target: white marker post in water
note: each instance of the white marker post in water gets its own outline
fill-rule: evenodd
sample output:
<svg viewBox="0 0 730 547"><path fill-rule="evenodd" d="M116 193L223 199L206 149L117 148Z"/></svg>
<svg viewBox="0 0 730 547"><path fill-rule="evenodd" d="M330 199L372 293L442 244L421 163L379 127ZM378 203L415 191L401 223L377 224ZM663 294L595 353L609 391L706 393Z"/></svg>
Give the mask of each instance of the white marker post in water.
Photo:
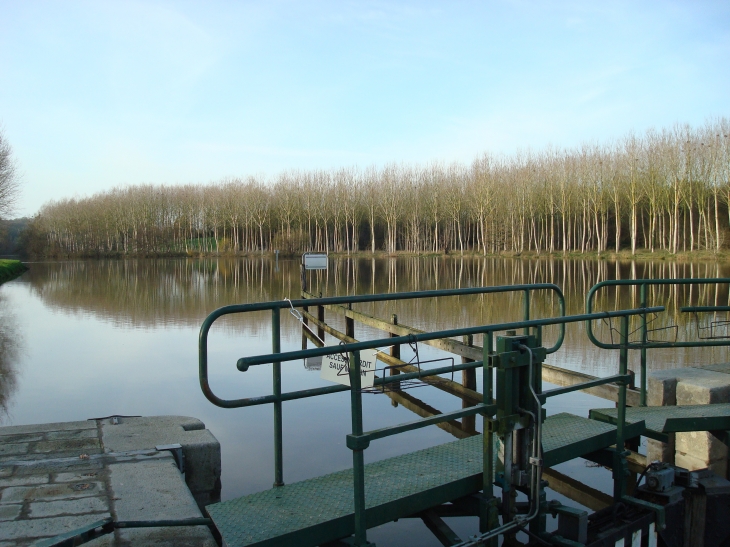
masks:
<svg viewBox="0 0 730 547"><path fill-rule="evenodd" d="M323 356L320 374L320 378L333 382L348 386L350 385L349 372L349 354L341 354L336 354ZM375 372L377 356L377 351L373 349L360 351L360 363L361 387L372 387L374 383Z"/></svg>

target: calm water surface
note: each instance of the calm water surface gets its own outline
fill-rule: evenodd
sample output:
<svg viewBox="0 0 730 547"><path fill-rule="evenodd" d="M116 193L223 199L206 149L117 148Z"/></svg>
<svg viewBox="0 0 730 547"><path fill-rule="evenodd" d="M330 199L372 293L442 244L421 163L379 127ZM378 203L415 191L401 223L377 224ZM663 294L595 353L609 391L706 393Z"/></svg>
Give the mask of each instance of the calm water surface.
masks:
<svg viewBox="0 0 730 547"><path fill-rule="evenodd" d="M77 420L113 415L185 415L200 418L221 442L223 462L223 500L271 487L273 480L272 406L227 410L216 408L201 395L197 375L197 337L201 322L213 310L223 305L300 297L299 261L259 259L85 261L31 263L29 273L0 287L0 422L5 425ZM338 259L330 262L329 271L311 273L310 288L327 296L520 283L554 282L566 293L568 314L583 313L586 291L599 280L653 277L720 277L730 275L728 266L715 264L629 263L572 260L464 259L440 258ZM287 483L350 467L352 454L345 446L345 435L350 432L349 393L284 403L284 478ZM249 397L271 393L271 368L262 366L241 374L234 366L238 357L271 352L268 313L223 318L210 330L210 381L215 394L225 398ZM386 318L396 312L400 323L431 330L519 320L523 311L520 294L361 305L354 308ZM702 333L693 319L676 311L681 304L728 304L727 289L711 287L653 290L649 305L667 305L668 311L652 321L653 339L691 339ZM563 348L546 362L600 376L617 373L618 354L593 347L578 324L569 330ZM366 462L454 440L446 431L433 427L375 442L366 452ZM419 521L403 520L369 534L380 545L440 545ZM381 395L364 395L365 430L413 420L415 415ZM712 349L650 352L650 368L672 368L696 363L729 361L726 347ZM283 365L284 391L324 385L317 371L307 370L301 361ZM567 411L586 416L589 408L609 406L606 401L582 394L574 394L550 400L548 413ZM608 474L575 460L558 469L605 490L610 486ZM407 392L442 412L461 408L461 401L428 386ZM638 305L636 291L601 293L598 309L623 309ZM295 317L282 315L282 351L301 348L301 330ZM557 302L546 293L531 300L533 318L557 314ZM452 519L451 523L464 536L475 532L473 519ZM382 338L379 331L356 326L356 338ZM427 347L419 347L420 359L442 358L444 354ZM617 325L595 324L600 336L607 341ZM326 321L344 331L344 320L331 314ZM403 348L405 361L414 355ZM547 343L556 332L546 332Z"/></svg>

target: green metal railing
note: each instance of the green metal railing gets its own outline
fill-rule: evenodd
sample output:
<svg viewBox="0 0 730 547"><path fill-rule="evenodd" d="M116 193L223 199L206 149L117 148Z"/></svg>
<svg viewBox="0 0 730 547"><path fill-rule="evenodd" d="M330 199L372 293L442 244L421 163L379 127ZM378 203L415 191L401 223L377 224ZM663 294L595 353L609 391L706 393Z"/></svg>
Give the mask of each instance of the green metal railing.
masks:
<svg viewBox="0 0 730 547"><path fill-rule="evenodd" d="M349 390L351 394L352 433L347 436L347 445L353 453L355 545L367 545L365 515L365 480L364 451L372 441L459 418L481 414L484 420L483 469L484 500L480 516L481 540L504 532L503 527L497 527L494 499L494 429L487 425L499 410L493 402L494 390L493 381L494 333L519 329L528 335L532 329L541 346L543 327L557 325L561 328L558 341L544 352L553 354L563 343L566 324L608 318L621 318L622 343L614 346L620 350L620 374L580 384L539 393L540 400L577 390L613 382L619 384L619 424L617 430L617 446L623 446L626 397L626 388L628 381L628 316L664 311L659 307L566 316L563 292L554 284L521 285L374 295L319 298L230 306L218 309L206 318L201 328L199 342L199 373L201 388L208 399L219 407L232 408L265 404L274 404L275 486L283 485L283 466L281 428L281 406L283 401L316 396ZM524 320L520 321L413 334L281 353L280 334L280 312L282 308L344 304L477 294L483 294L522 291ZM461 370L483 368L483 401L475 406L392 426L365 432L363 426L360 356L362 350L462 336L481 336L483 340L483 360L375 379L374 385L379 386ZM273 364L273 394L264 396L230 400L218 398L209 387L207 336L214 321L224 315L269 310L272 314L272 354L239 358L237 369L244 372L252 366ZM349 357L349 372L350 386L338 385L281 393L281 363L305 358L346 353ZM538 290L549 290L557 293L561 316L545 319L529 319L529 293ZM620 473L624 466L622 451L617 450L616 473ZM624 494L623 480L618 479L615 494L619 500Z"/></svg>
<svg viewBox="0 0 730 547"><path fill-rule="evenodd" d="M492 404L493 396L493 383L490 359L494 357L493 346L493 333L517 329L536 329L538 341L542 336L542 327L616 317L622 319L622 332L628 334L628 316L659 312L665 309L661 307L598 313L470 327L373 340L305 350L301 350L242 358L238 362L238 370L247 370L251 366L296 360L308 357L347 353L350 361L349 374L351 386L332 386L338 391L351 390L352 433L347 436L347 445L353 452L353 470L354 480L356 545L366 545L364 477L364 451L373 440L470 415L481 414L486 422L496 413L496 405ZM360 351L395 344L411 342L420 342L466 335L483 335L483 360L454 367L443 367L422 372L420 376L433 375L460 369L482 367L484 391L482 403L473 407L368 432L363 431L362 401L360 367ZM592 386L615 382L619 384L619 425L617 429L617 443L623 443L626 394L628 355L626 344L621 344L619 375L587 382ZM485 423L485 431L483 481L486 498L490 499L495 495L492 489L494 457L492 450L493 439L492 433ZM416 377L418 373L375 379L375 386L401 381L409 377ZM555 390L543 394L544 398L561 394L566 390ZM624 486L620 484L616 487L617 500L624 494ZM485 523L495 521L485 514L481 521ZM589 386L580 384L571 387L573 391ZM306 305L313 305L315 300L305 300ZM617 470L624 467L617 461ZM333 388L319 388L319 394L324 389L329 390Z"/></svg>
<svg viewBox="0 0 730 547"><path fill-rule="evenodd" d="M603 349L619 349L623 348L640 351L640 368L641 372L640 391L640 406L646 406L647 388L647 350L655 348L699 347L706 346L725 346L730 345L730 339L723 339L674 342L652 342L648 341L647 312L640 315L640 341L628 344L628 339L623 339L624 333L620 334L620 343L606 343L597 339L593 332L592 323L587 322L587 335L593 344ZM586 295L586 313L592 313L595 295L602 288L612 286L620 287L627 286L636 286L640 287L639 296L639 308L647 308L647 290L648 286L673 285L714 285L721 284L730 285L730 278L685 278L681 279L647 279L625 280L607 280L594 285ZM694 313L730 311L730 306L689 306L680 308L680 312L690 312Z"/></svg>
<svg viewBox="0 0 730 547"><path fill-rule="evenodd" d="M268 361L273 363L272 380L272 395L229 400L221 398L214 394L208 381L208 333L215 321L224 315L262 311L272 311L272 354L278 354L281 350L281 310L306 307L407 300L440 297L520 292L523 296L523 319L530 319L530 293L537 291L551 291L557 295L560 316L565 316L565 299L561 289L555 284L544 283L503 286L437 290L387 294L347 296L291 300L226 306L216 310L206 317L201 327L199 337L199 379L202 390L207 399L217 406L225 408L235 408L265 404L274 404L275 486L283 485L282 426L282 401L298 399L345 391L350 388L340 385L281 393L281 363L284 359ZM447 371L422 373L418 376L399 375L398 380L404 380L413 377L420 377L479 367L478 363L451 366ZM317 350L301 350L295 359L338 353L331 348L321 348ZM565 331L562 326L556 343L548 349L549 353L557 351L564 339ZM413 337L392 337L387 345L412 342ZM238 369L244 371L249 367L246 358L238 360ZM376 347L371 345L355 349Z"/></svg>

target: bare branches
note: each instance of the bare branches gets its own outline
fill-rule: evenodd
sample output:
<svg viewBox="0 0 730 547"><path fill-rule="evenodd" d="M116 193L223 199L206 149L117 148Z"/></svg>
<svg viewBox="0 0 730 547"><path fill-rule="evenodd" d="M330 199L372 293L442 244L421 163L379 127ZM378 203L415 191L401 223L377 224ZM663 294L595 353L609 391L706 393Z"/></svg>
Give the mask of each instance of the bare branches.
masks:
<svg viewBox="0 0 730 547"><path fill-rule="evenodd" d="M44 233L48 252L75 255L258 252L276 249L290 254L310 250L348 252L360 249L409 252L474 251L482 254L502 252L580 252L646 248L651 251L720 250L730 231L730 121L722 117L698 129L685 126L628 137L607 145L589 144L573 150L556 149L499 158L485 154L468 165L433 163L422 167L392 164L379 168L286 172L273 179L258 177L225 180L208 186L158 187L142 185L116 189L88 198L48 203L33 228Z"/></svg>
<svg viewBox="0 0 730 547"><path fill-rule="evenodd" d="M15 165L12 156L12 150L0 127L0 219L12 213L20 191L19 182Z"/></svg>

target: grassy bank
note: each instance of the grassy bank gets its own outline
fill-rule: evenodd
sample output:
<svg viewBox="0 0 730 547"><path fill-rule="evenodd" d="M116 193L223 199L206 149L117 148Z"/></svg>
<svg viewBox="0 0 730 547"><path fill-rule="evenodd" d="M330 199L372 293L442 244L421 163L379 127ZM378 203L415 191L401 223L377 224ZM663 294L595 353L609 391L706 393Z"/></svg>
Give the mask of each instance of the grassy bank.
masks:
<svg viewBox="0 0 730 547"><path fill-rule="evenodd" d="M0 259L0 284L10 280L24 273L28 268L18 260Z"/></svg>

